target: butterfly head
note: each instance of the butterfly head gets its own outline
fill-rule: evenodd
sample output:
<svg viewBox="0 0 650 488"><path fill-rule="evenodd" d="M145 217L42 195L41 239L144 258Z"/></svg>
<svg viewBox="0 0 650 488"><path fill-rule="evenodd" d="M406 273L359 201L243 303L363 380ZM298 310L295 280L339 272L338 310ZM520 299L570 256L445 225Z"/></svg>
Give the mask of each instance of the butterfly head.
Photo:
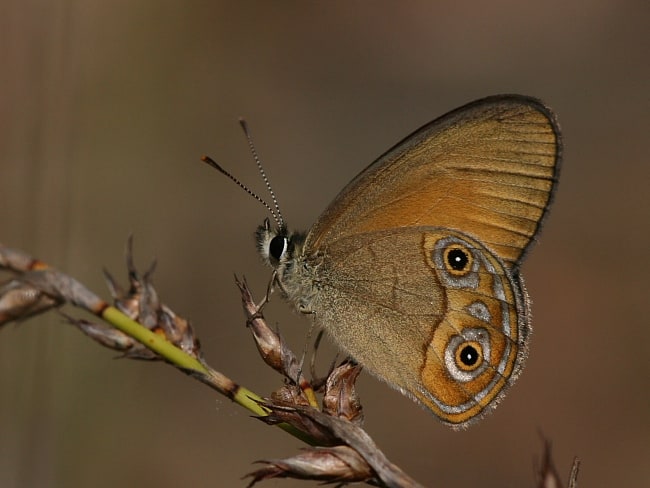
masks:
<svg viewBox="0 0 650 488"><path fill-rule="evenodd" d="M258 251L264 262L271 267L277 272L280 279L291 266L302 249L304 243L305 237L303 233L291 232L283 225L273 228L270 221L267 217L262 225L259 226L256 232L256 236Z"/></svg>
<svg viewBox="0 0 650 488"><path fill-rule="evenodd" d="M269 220L265 219L264 223L258 227L256 234L258 251L264 262L274 270L273 282L278 285L284 297L293 305L296 310L307 313L312 310L314 294L314 268L308 264L303 252L306 234L299 232L289 232L283 224L273 229Z"/></svg>

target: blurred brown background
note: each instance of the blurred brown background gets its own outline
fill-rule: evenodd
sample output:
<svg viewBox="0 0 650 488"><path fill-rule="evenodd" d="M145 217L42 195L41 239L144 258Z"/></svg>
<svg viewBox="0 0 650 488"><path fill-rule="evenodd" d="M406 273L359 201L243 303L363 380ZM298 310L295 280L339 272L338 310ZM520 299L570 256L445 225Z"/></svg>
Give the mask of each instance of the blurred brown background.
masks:
<svg viewBox="0 0 650 488"><path fill-rule="evenodd" d="M532 487L534 463L541 451L540 432L552 440L558 468L564 477L575 454L582 459L580 487L638 487L650 484L650 412L648 344L649 251L649 10L647 2L621 0L522 2L313 2L1 1L0 10L0 241L41 257L107 296L100 271L104 265L123 278L123 248L128 233L135 233L136 257L142 268L157 257L156 283L164 300L179 313L193 320L210 364L263 395L280 385L278 377L261 365L245 327L232 273L246 274L260 297L270 274L257 259L251 233L267 214L261 206L198 159L208 152L264 196L264 190L236 120L246 115L287 220L295 227L307 228L348 180L382 152L417 127L459 105L490 94L514 92L542 97L558 114L567 145L559 192L540 243L523 269L534 304L535 331L527 369L500 407L481 423L464 432L452 432L400 394L366 376L359 383L369 431L390 459L428 487ZM113 360L114 354L92 343L53 314L0 330L0 487L245 486L240 477L253 469L252 460L293 455L301 443L250 418L247 412L165 365ZM301 349L307 323L276 298L266 313L271 323L279 323L296 349ZM314 486L309 483L270 481L265 486Z"/></svg>

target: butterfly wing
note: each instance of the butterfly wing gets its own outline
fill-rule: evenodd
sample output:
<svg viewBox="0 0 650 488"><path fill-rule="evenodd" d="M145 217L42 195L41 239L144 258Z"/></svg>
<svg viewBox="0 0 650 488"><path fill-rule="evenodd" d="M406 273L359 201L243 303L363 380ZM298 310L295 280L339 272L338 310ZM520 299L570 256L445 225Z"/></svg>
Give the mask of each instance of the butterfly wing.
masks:
<svg viewBox="0 0 650 488"><path fill-rule="evenodd" d="M312 270L310 304L315 320L330 332L336 341L370 371L423 404L445 422L464 426L496 402L521 369L526 353L530 329L527 297L517 270L524 254L537 233L551 199L557 177L561 148L559 129L551 112L534 98L508 95L483 99L460 108L428 124L405 139L360 173L335 199L308 234L301 254L306 263L291 270Z"/></svg>
<svg viewBox="0 0 650 488"><path fill-rule="evenodd" d="M305 246L307 253L349 235L395 228L430 226L461 230L473 237L497 254L510 267L517 266L538 230L548 207L557 178L561 151L559 128L552 113L540 102L532 98L515 95L502 95L479 100L453 111L423 127L395 146L363 171L339 194L322 215L309 233Z"/></svg>
<svg viewBox="0 0 650 488"><path fill-rule="evenodd" d="M328 247L328 252L321 254L318 261L319 291L312 303L315 321L329 332L336 342L368 370L425 406L443 421L454 426L464 426L495 405L507 386L518 376L526 356L529 333L527 302L520 282L497 257L478 242L461 233L439 228L422 227L369 232L343 237ZM466 256L463 261L454 260L457 255Z"/></svg>

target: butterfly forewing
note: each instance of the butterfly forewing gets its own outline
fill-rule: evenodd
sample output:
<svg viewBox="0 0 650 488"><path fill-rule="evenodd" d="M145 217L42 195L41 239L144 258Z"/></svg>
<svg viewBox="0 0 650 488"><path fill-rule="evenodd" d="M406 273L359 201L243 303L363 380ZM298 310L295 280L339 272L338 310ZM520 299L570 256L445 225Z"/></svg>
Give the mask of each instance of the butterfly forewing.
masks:
<svg viewBox="0 0 650 488"><path fill-rule="evenodd" d="M310 232L306 245L307 252L347 235L392 228L430 226L461 230L477 239L501 257L509 267L518 264L524 252L536 233L550 201L556 179L560 150L559 130L551 113L536 99L519 96L498 96L479 100L454 111L421 128L378 159L349 184L330 205Z"/></svg>

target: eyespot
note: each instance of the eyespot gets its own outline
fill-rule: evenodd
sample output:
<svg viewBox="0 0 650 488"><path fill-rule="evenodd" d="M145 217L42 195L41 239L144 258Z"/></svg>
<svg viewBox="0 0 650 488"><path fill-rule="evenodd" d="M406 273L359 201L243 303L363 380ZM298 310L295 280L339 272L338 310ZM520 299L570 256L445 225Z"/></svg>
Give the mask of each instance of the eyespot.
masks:
<svg viewBox="0 0 650 488"><path fill-rule="evenodd" d="M457 366L464 371L472 371L481 365L482 357L482 346L478 343L474 341L468 341L460 344L456 349L455 360Z"/></svg>
<svg viewBox="0 0 650 488"><path fill-rule="evenodd" d="M453 275L458 276L464 276L470 272L472 268L473 260L472 254L466 247L459 243L454 243L444 248L444 263L447 271Z"/></svg>
<svg viewBox="0 0 650 488"><path fill-rule="evenodd" d="M287 238L281 235L277 235L270 240L268 249L270 257L278 261L283 255L287 247Z"/></svg>
<svg viewBox="0 0 650 488"><path fill-rule="evenodd" d="M481 249L476 247L469 242L456 235L450 235L440 238L434 234L425 234L424 246L427 262L440 279L442 284L452 289L476 289L479 284L479 267L484 261L481 254Z"/></svg>
<svg viewBox="0 0 650 488"><path fill-rule="evenodd" d="M462 333L452 336L447 345L444 356L446 369L455 380L461 382L467 382L472 380L479 376L488 366L490 354L490 349L489 332L483 328L469 328L462 331Z"/></svg>

